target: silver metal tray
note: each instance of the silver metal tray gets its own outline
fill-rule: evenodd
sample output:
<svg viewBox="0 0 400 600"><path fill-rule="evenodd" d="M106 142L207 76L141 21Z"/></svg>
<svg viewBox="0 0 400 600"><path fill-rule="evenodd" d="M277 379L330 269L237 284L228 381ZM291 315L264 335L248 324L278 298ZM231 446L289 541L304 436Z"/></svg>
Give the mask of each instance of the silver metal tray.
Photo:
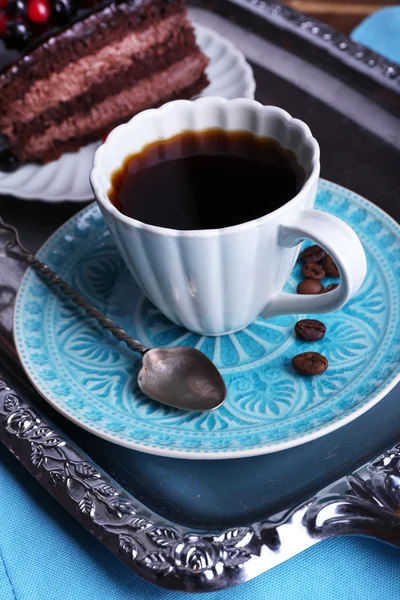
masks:
<svg viewBox="0 0 400 600"><path fill-rule="evenodd" d="M130 568L151 582L170 589L198 592L217 590L242 583L327 537L349 534L367 535L399 545L400 431L400 387L395 388L383 401L352 423L323 438L297 448L270 455L227 461L191 461L150 456L112 445L81 430L55 413L29 385L14 352L11 329L13 300L24 271L23 265L0 257L0 438L27 469L75 518ZM214 5L205 1L192 2L191 12L196 21L217 30L241 48L252 63L257 83L257 99L264 103L277 104L308 123L320 143L323 157L322 175L369 198L395 218L400 218L400 121L400 68L331 29L284 6L263 0L218 0ZM0 216L17 226L26 245L34 252L57 227L81 207L74 204L46 205L1 197Z"/></svg>

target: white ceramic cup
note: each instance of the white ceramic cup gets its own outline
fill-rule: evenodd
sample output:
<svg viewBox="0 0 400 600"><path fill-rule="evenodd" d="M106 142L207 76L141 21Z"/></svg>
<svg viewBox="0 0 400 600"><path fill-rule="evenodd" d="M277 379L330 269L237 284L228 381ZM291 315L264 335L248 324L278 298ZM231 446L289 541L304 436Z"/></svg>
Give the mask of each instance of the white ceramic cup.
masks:
<svg viewBox="0 0 400 600"><path fill-rule="evenodd" d="M145 111L113 130L103 145L96 152L90 180L97 201L113 239L131 273L145 295L172 322L204 335L222 335L244 328L259 316L267 319L278 315L297 313L326 313L340 308L361 287L366 271L366 257L358 237L348 225L330 214L313 209L320 170L319 147L306 124L292 117L282 109L247 99L228 100L208 97L192 101L173 101L159 108ZM293 151L306 173L306 179L299 194L278 209L259 218L252 221L221 229L184 231L153 226L123 215L113 206L108 197L112 173L120 166L127 155L138 152L147 144L159 139L168 139L181 131L201 131L210 128L253 131L256 135L275 138L284 147ZM319 295L297 295L282 291L298 256L300 244L306 238L320 245L332 256L340 272L340 286L333 291Z"/></svg>

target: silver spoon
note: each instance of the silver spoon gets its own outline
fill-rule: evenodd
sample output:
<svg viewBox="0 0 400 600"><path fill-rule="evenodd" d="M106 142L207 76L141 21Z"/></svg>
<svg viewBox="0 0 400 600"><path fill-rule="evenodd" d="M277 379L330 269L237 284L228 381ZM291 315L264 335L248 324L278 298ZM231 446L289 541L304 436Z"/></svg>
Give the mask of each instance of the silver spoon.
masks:
<svg viewBox="0 0 400 600"><path fill-rule="evenodd" d="M198 350L191 347L147 348L139 341L134 339L104 315L64 281L45 264L27 250L20 241L18 231L12 226L3 222L0 217L0 226L13 235L13 239L5 243L5 255L27 263L34 269L39 276L45 278L59 289L77 305L83 309L87 315L95 319L104 329L109 330L116 339L123 342L132 350L142 355L142 367L138 374L138 385L142 392L150 398L159 402L179 409L197 411L209 411L215 409L223 403L226 397L226 386L218 370L209 358ZM12 249L18 247L19 253Z"/></svg>

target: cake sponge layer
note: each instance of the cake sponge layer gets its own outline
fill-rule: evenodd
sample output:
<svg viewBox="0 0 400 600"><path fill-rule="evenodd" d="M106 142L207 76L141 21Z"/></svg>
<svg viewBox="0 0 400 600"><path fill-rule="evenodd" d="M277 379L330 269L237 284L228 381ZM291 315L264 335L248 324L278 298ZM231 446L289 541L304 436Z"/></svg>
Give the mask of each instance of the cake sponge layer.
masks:
<svg viewBox="0 0 400 600"><path fill-rule="evenodd" d="M187 18L182 0L130 0L107 3L99 7L53 36L49 35L0 75L0 133L8 142L11 154L21 162L32 160L44 162L57 158L66 150L74 150L91 141L96 141L118 123L124 122L139 111L158 105L172 98L189 97L189 93L197 93L208 84L205 72L208 60L197 46L193 28Z"/></svg>
<svg viewBox="0 0 400 600"><path fill-rule="evenodd" d="M45 130L43 134L24 138L24 142L15 146L15 154L20 161L27 161L31 156L35 156L42 161L53 160L61 155L67 146L69 150L80 148L82 144L97 140L117 124L124 122L137 113L146 108L156 106L170 99L184 97L191 97L207 85L207 80L203 73L207 60L202 53L198 51L160 72L140 81L136 84L123 90L117 94L106 97L102 102L95 103L90 110L80 112L79 105L76 106L76 112L70 117L60 122L56 122Z"/></svg>
<svg viewBox="0 0 400 600"><path fill-rule="evenodd" d="M22 98L15 100L10 107L0 118L0 130L12 140L15 135L19 135L21 129L26 123L52 108L63 108L74 98L83 96L86 92L93 95L102 87L103 96L112 93L117 83L122 88L126 82L141 79L153 70L159 70L165 66L165 57L176 48L196 49L194 31L183 14L178 14L151 26L143 31L130 33L122 39L111 43L94 54L82 57L67 65L62 71L53 73L49 78L37 80ZM65 112L59 116L65 116Z"/></svg>

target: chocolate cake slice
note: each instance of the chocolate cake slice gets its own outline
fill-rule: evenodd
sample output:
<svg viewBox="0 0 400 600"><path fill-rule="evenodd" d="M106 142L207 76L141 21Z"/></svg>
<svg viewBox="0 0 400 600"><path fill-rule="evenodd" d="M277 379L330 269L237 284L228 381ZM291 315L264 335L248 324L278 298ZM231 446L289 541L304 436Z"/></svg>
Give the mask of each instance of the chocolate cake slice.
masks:
<svg viewBox="0 0 400 600"><path fill-rule="evenodd" d="M176 98L190 98L209 84L204 71L209 61L197 46L193 29L186 15L183 0L128 0L120 2L105 1L83 6L74 12L69 0L9 0L5 13L0 13L0 129L1 136L0 145L1 162L52 161L68 151L75 151L87 143L101 139L115 126L125 121L138 112ZM56 25L62 16L65 25Z"/></svg>

